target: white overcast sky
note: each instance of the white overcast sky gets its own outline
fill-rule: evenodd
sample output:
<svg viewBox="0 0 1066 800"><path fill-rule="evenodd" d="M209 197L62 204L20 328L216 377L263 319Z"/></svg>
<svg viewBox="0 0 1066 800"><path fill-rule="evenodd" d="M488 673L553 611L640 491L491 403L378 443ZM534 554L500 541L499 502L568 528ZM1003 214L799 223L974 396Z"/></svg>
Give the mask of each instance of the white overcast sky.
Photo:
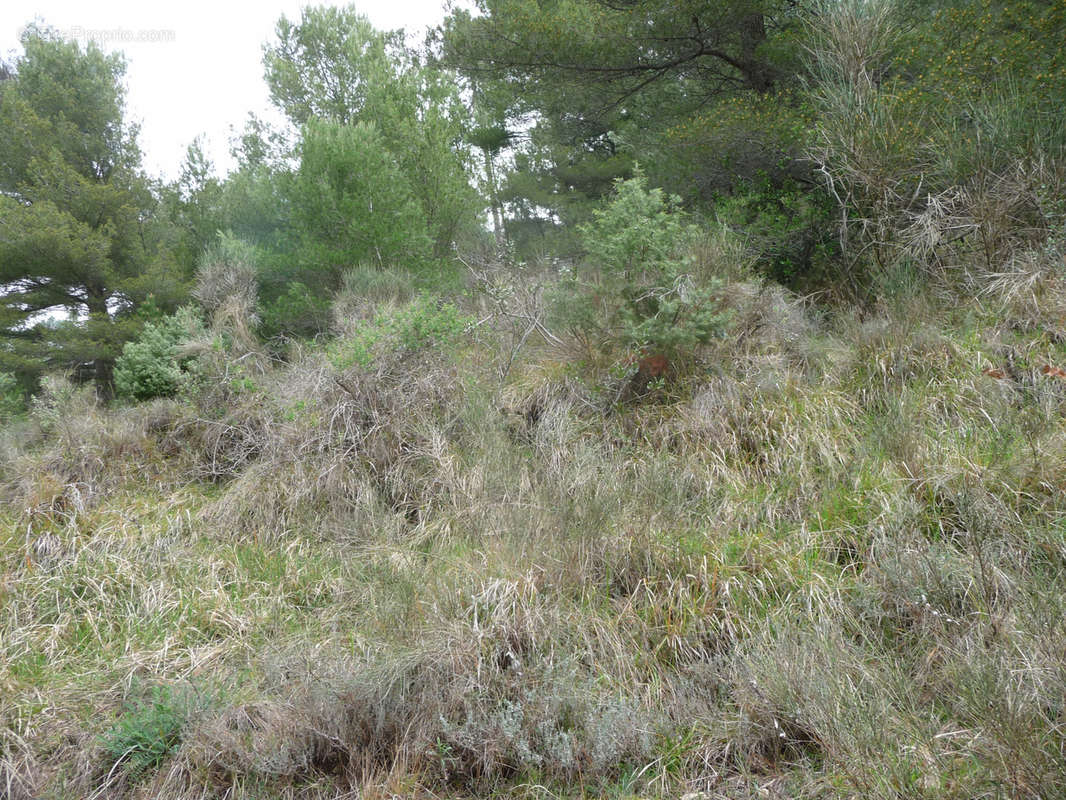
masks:
<svg viewBox="0 0 1066 800"><path fill-rule="evenodd" d="M141 124L140 143L147 172L170 179L176 178L188 144L202 133L217 171L223 174L231 165L228 153L231 127L241 131L249 111L273 119L262 71L262 45L273 38L274 25L282 13L294 20L305 5L349 5L344 3L255 0L182 0L163 4L116 0L93 2L62 0L18 0L0 3L0 52L6 59L21 52L17 34L29 22L38 19L83 43L90 31L105 50L123 50L127 59L127 117ZM444 0L356 0L352 5L381 29L403 28L421 40L425 28L438 24L444 16ZM154 36L171 41L147 41Z"/></svg>

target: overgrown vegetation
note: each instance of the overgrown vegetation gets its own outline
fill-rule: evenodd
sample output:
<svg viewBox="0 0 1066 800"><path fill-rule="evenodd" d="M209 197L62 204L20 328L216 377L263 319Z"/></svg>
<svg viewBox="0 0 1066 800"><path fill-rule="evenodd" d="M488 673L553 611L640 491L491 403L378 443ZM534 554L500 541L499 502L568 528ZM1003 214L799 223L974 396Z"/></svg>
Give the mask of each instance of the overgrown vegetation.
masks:
<svg viewBox="0 0 1066 800"><path fill-rule="evenodd" d="M32 317L52 278L17 273L20 247L60 253L55 226L0 242L6 294L0 404L0 795L28 798L650 797L727 798L1058 798L1066 781L1066 156L1056 93L1063 66L1045 43L1065 22L1058 4L967 4L935 10L884 3L752 4L634 9L581 0L563 7L516 0L450 16L434 61L347 10L306 9L266 50L267 79L276 102L301 128L296 142L253 122L243 136L239 169L219 182L192 148L186 176L153 200L152 254L172 259L182 278L157 295L151 270L131 275L93 255L111 305L59 322ZM68 64L95 65L107 130L124 142L114 60L41 37L0 84L0 115L64 133L62 109L32 108L37 77ZM44 171L3 184L9 226L43 213L73 231L84 208L38 208ZM478 163L495 230L478 232L464 167ZM81 176L76 184L102 201L120 189L113 178ZM718 55L687 52L710 37L724 43ZM509 128L532 110L528 138ZM102 222L92 241L123 232ZM327 92L322 74L347 81Z"/></svg>
<svg viewBox="0 0 1066 800"><path fill-rule="evenodd" d="M678 207L679 198L664 197L660 189L648 190L643 175L638 171L636 177L616 183L616 189L605 208L594 212L593 221L579 229L593 269L591 281L574 274L560 285L554 298L555 320L594 350L617 345L673 359L695 352L696 346L706 343L720 328L723 320L716 303L720 282L714 275L695 276L690 251L699 231L685 222Z"/></svg>
<svg viewBox="0 0 1066 800"><path fill-rule="evenodd" d="M150 770L159 767L180 743L183 729L188 721L190 710L189 700L167 686L154 688L146 699L136 702L128 702L115 724L104 734L102 742L104 753L114 764L112 770L121 769L132 779L137 780Z"/></svg>

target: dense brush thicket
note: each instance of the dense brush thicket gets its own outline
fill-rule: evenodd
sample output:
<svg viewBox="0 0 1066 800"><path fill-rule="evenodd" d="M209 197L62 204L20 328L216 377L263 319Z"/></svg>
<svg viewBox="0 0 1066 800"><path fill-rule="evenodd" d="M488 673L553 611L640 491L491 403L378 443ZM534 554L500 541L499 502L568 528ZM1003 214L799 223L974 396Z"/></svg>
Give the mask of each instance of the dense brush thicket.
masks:
<svg viewBox="0 0 1066 800"><path fill-rule="evenodd" d="M239 168L219 182L196 144L178 184L162 189L141 175L133 129L123 124L122 59L30 30L21 59L1 69L0 242L0 798L42 798L635 797L738 798L1061 798L1066 780L1066 135L1062 112L1066 7L1061 2L924 4L875 0L630 3L478 0L479 16L453 11L428 51L418 54L350 9L305 9L264 51L270 95L294 125L289 137L253 119L238 144ZM495 225L479 232L475 182Z"/></svg>
<svg viewBox="0 0 1066 800"><path fill-rule="evenodd" d="M723 331L649 382L623 345L545 327L557 271L471 261L470 292L457 302L420 302L400 275L346 279L378 293L369 305L348 294L335 303L337 336L271 356L224 301L178 351L197 363L179 397L107 409L86 389L53 381L4 435L2 773L7 796L288 797L505 792L723 796L1054 797L1062 783L1066 562L1063 516L1066 386L1052 367L1066 362L1055 249L1033 254L1033 272L990 283L980 299L948 308L920 293L868 312L826 311L744 275L743 251L723 233L694 247L693 269L714 274Z"/></svg>

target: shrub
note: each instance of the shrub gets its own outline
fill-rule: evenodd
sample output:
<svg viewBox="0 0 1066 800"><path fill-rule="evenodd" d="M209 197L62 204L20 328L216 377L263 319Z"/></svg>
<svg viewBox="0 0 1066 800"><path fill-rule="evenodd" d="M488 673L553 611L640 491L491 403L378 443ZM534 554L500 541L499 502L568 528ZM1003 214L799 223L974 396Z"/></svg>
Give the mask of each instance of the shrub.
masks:
<svg viewBox="0 0 1066 800"><path fill-rule="evenodd" d="M1057 45L1065 20L1060 7L966 2L916 16L904 3L851 1L824 5L829 12L809 15L811 96L819 113L809 155L836 204L842 254L855 287L866 295L903 266L948 287L964 276L963 294L984 290L986 277L997 275L1013 258L1047 242L1057 222L1057 210L1045 200L1061 195L1066 138L1059 113L1048 104L1066 82Z"/></svg>
<svg viewBox="0 0 1066 800"><path fill-rule="evenodd" d="M24 402L15 376L6 372L0 372L0 423L5 422L20 413L24 410Z"/></svg>
<svg viewBox="0 0 1066 800"><path fill-rule="evenodd" d="M400 309L392 318L391 331L398 345L408 350L416 350L423 347L454 344L472 320L461 312L455 304L448 302L436 302L427 296L422 296L417 300Z"/></svg>
<svg viewBox="0 0 1066 800"><path fill-rule="evenodd" d="M820 189L805 189L794 183L781 186L773 186L768 177L763 176L729 197L720 198L715 208L719 221L743 235L760 271L770 278L792 288L801 290L829 285L836 276L830 268L838 247L833 207L830 196Z"/></svg>
<svg viewBox="0 0 1066 800"><path fill-rule="evenodd" d="M473 319L463 314L455 304L433 299L425 294L403 306L380 314L371 321L356 328L354 332L335 346L333 357L335 365L343 369L357 364L367 368L378 356L386 353L405 354L431 348L446 348L456 344Z"/></svg>
<svg viewBox="0 0 1066 800"><path fill-rule="evenodd" d="M593 221L580 229L584 244L598 272L593 282L573 275L554 296L555 319L584 339L595 337L608 344L614 343L671 356L689 353L697 344L708 341L725 322L715 295L721 283L714 279L698 283L688 254L696 240L696 228L685 223L676 197L666 196L661 189L647 189L645 177L638 171L634 178L616 182L614 196L605 208L595 211Z"/></svg>
<svg viewBox="0 0 1066 800"><path fill-rule="evenodd" d="M263 303L260 330L267 339L285 335L311 337L326 330L329 326L331 305L328 299L314 292L303 283L296 281L288 283L285 293L270 302Z"/></svg>
<svg viewBox="0 0 1066 800"><path fill-rule="evenodd" d="M135 780L156 767L180 744L183 730L190 712L190 704L188 698L168 687L161 686L154 689L146 699L126 704L122 714L109 731L104 734L102 743L105 751L112 764L121 763L125 772Z"/></svg>
<svg viewBox="0 0 1066 800"><path fill-rule="evenodd" d="M189 373L191 358L182 356L180 345L203 331L203 325L196 311L189 306L155 323L147 323L139 338L126 344L121 355L117 361L114 374L116 389L119 396L141 401L157 397L173 396L178 392Z"/></svg>
<svg viewBox="0 0 1066 800"><path fill-rule="evenodd" d="M717 195L734 191L745 184L765 179L777 189L796 182L807 185L811 178L811 165L803 156L812 122L812 107L793 89L752 96L733 94L680 119L678 123L663 130L641 131L639 142L646 153L648 172L665 186L676 189L686 201L717 205Z"/></svg>

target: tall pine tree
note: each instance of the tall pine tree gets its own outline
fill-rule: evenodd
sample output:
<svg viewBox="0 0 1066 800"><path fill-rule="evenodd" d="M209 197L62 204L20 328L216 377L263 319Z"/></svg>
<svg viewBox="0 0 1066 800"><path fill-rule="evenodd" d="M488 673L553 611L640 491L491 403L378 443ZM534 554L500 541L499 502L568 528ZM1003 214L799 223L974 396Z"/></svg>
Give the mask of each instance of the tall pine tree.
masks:
<svg viewBox="0 0 1066 800"><path fill-rule="evenodd" d="M113 363L123 344L140 326L133 310L152 292L165 304L181 291L165 262L153 213L156 202L140 169L140 153L136 145L136 129L124 122L124 61L119 54L106 54L91 43L84 48L33 28L23 41L24 54L8 67L8 77L0 86L0 229L0 369L14 371L29 379L47 369L73 370L95 380L102 393L109 394Z"/></svg>

